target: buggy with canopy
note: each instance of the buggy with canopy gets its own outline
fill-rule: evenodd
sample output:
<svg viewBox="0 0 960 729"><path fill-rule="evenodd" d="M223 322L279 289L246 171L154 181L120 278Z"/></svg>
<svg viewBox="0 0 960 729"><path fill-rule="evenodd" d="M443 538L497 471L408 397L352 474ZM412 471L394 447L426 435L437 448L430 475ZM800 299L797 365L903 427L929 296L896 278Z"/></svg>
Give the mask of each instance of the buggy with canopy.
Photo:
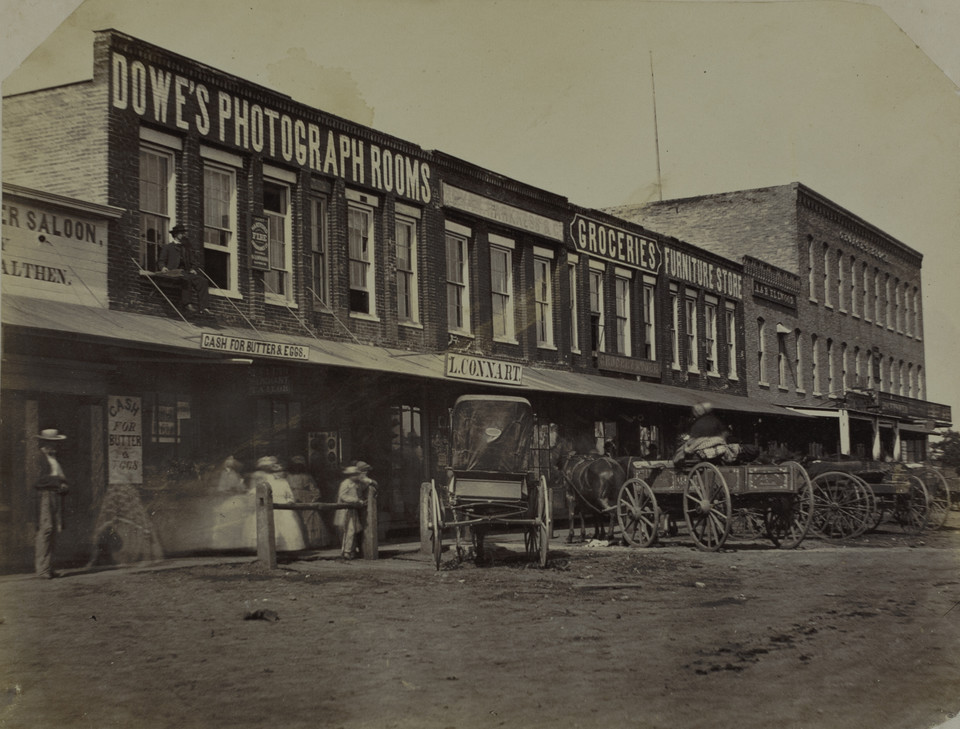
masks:
<svg viewBox="0 0 960 729"><path fill-rule="evenodd" d="M534 431L534 416L530 403L522 397L491 395L464 395L457 399L451 413L451 457L445 484L438 486L434 480L424 487L430 493L426 526L429 531L431 548L436 568L440 569L443 531L453 527L458 558L464 554L463 541L468 530L478 557L482 556L484 536L493 524L524 527L525 546L528 554L538 554L540 566L546 566L549 539L552 531L550 496L544 476L537 479L529 469L530 452Z"/></svg>

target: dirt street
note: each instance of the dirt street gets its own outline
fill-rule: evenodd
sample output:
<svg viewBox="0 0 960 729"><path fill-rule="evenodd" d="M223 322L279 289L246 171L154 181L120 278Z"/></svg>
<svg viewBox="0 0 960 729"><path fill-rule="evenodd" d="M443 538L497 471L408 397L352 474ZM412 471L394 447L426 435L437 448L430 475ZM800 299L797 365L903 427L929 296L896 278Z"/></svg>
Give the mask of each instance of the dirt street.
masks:
<svg viewBox="0 0 960 729"><path fill-rule="evenodd" d="M559 531L546 570L531 565L515 537L493 546L490 566L454 565L437 573L428 557L386 545L383 560L344 562L321 555L265 573L248 558L71 574L45 583L25 576L0 578L0 652L2 663L0 726L7 728L312 727L564 727L885 729L920 729L940 724L960 712L960 513L953 512L944 530L911 538L893 524L843 546L808 539L797 551L779 551L767 544L730 542L722 553L700 553L683 534L656 548L565 546ZM254 611L274 619L244 620Z"/></svg>

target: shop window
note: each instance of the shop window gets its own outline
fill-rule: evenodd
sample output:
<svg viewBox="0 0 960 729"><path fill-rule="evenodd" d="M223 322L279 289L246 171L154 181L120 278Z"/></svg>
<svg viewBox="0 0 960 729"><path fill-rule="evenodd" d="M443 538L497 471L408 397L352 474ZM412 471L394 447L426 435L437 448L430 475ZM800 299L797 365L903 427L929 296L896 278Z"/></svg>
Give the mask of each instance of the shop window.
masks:
<svg viewBox="0 0 960 729"><path fill-rule="evenodd" d="M418 258L418 222L415 218L398 215L395 222L397 285L397 313L400 323L419 324L419 297L417 256Z"/></svg>
<svg viewBox="0 0 960 729"><path fill-rule="evenodd" d="M419 493L419 486L424 477L424 461L422 416L420 407L405 405L399 405L391 407L391 485L401 493L401 500L409 512L408 516L415 519ZM409 492L404 495L403 490Z"/></svg>
<svg viewBox="0 0 960 729"><path fill-rule="evenodd" d="M577 262L570 262L567 267L568 273L570 293L568 303L568 309L570 325L570 343L571 351L575 353L580 353L579 326L578 285Z"/></svg>
<svg viewBox="0 0 960 729"><path fill-rule="evenodd" d="M157 263L160 247L169 240L169 231L172 226L172 216L175 209L175 161L173 152L152 146L141 145L139 155L139 188L140 240L139 261L141 268L152 271L158 270Z"/></svg>
<svg viewBox="0 0 960 729"><path fill-rule="evenodd" d="M591 351L595 353L605 351L604 322L604 289L603 270L591 268L589 276L590 317L591 331Z"/></svg>
<svg viewBox="0 0 960 729"><path fill-rule="evenodd" d="M268 223L268 249L269 269L264 273L265 299L268 303L287 303L293 299L290 283L291 273L291 228L290 189L286 184L268 180L264 180L263 201L264 214Z"/></svg>
<svg viewBox="0 0 960 729"><path fill-rule="evenodd" d="M256 456L272 455L277 457L281 463L286 463L294 455L301 455L301 406L299 402L280 398L258 398L256 406L257 414L255 452Z"/></svg>
<svg viewBox="0 0 960 729"><path fill-rule="evenodd" d="M446 234L447 310L448 328L450 332L470 334L470 306L467 238L448 230Z"/></svg>
<svg viewBox="0 0 960 729"><path fill-rule="evenodd" d="M616 353L625 356L632 356L631 341L630 306L630 278L615 276L615 307L616 329Z"/></svg>
<svg viewBox="0 0 960 729"><path fill-rule="evenodd" d="M349 309L352 314L375 316L375 246L373 209L350 200L348 207L348 248L349 270Z"/></svg>
<svg viewBox="0 0 960 729"><path fill-rule="evenodd" d="M649 360L657 360L656 314L656 292L655 279L650 277L643 277L643 317L644 329L643 358Z"/></svg>
<svg viewBox="0 0 960 729"><path fill-rule="evenodd" d="M155 444L178 444L181 440L181 421L190 419L190 399L167 393L145 393L142 399L145 420L148 424L150 440Z"/></svg>
<svg viewBox="0 0 960 729"><path fill-rule="evenodd" d="M491 245L490 250L492 312L492 326L494 339L511 342L515 341L514 322L512 249L496 245Z"/></svg>
<svg viewBox="0 0 960 729"><path fill-rule="evenodd" d="M718 329L717 314L718 310L717 301L708 296L704 306L704 317L705 325L704 329L705 337L705 363L708 374L715 375L719 375L718 354Z"/></svg>
<svg viewBox="0 0 960 729"><path fill-rule="evenodd" d="M203 206L204 238L204 253L203 264L206 274L213 282L211 287L224 291L237 291L236 211L237 207L236 192L236 175L233 169L205 162L203 171L204 183Z"/></svg>
<svg viewBox="0 0 960 729"><path fill-rule="evenodd" d="M685 327L687 351L686 350L687 362L687 371L694 373L699 373L699 351L697 319L697 300L695 292L688 291L685 300Z"/></svg>
<svg viewBox="0 0 960 729"><path fill-rule="evenodd" d="M330 307L327 240L327 202L325 198L313 196L308 199L309 218L310 266L311 294L325 306Z"/></svg>
<svg viewBox="0 0 960 729"><path fill-rule="evenodd" d="M534 290L535 318L537 341L537 345L541 347L553 347L552 284L549 259L535 256L534 261Z"/></svg>

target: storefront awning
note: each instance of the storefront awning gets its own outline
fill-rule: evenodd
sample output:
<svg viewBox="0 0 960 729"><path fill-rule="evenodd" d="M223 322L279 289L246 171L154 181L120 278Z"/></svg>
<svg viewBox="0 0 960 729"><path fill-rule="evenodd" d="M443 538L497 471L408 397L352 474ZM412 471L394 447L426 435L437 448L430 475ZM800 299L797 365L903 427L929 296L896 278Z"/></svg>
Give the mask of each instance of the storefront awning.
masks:
<svg viewBox="0 0 960 729"><path fill-rule="evenodd" d="M452 381L445 375L445 354L416 353L371 345L273 333L259 333L248 327L200 326L181 320L15 296L3 296L1 313L4 326L22 327L52 336L80 337L113 346L132 347L181 356L200 363L245 357L244 352L230 353L211 351L200 346L205 335L262 341L299 347L308 354L296 363L350 368L438 380ZM661 384L524 366L521 385L508 388L519 395L529 392L558 393L578 396L670 405L688 408L707 399L719 410L767 415L801 417L805 415L755 399L714 392L706 392ZM490 383L476 383L477 387L491 387Z"/></svg>

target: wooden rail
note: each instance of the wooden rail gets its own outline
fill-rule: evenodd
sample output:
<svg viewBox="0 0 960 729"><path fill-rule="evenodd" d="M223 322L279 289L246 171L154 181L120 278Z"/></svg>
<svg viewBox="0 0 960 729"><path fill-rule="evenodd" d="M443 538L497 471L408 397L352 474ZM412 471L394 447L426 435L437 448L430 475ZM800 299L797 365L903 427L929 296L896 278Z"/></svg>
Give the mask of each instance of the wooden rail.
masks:
<svg viewBox="0 0 960 729"><path fill-rule="evenodd" d="M257 562L270 569L277 569L277 558L275 528L273 510L311 511L321 512L345 509L362 510L363 527L361 547L363 559L378 559L378 524L376 488L367 489L367 504L321 503L297 503L275 504L273 500L272 489L268 484L261 483L257 485L256 494Z"/></svg>

